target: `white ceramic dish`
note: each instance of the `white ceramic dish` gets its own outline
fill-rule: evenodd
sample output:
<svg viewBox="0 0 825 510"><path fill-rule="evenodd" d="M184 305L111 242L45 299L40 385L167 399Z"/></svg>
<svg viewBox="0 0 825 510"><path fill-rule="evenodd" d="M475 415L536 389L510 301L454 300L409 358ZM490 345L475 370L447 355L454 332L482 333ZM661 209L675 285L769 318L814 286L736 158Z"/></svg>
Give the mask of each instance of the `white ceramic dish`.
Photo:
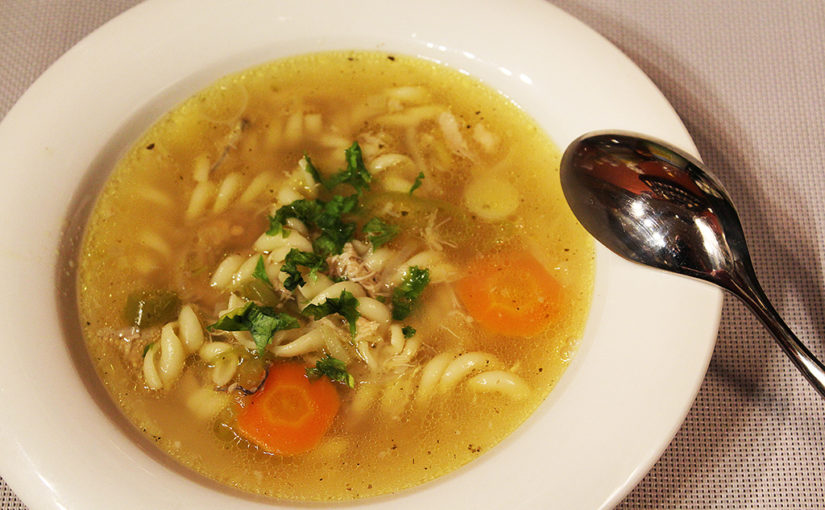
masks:
<svg viewBox="0 0 825 510"><path fill-rule="evenodd" d="M239 509L272 508L274 503L216 487L165 460L130 432L87 370L81 340L73 335L71 268L59 255L70 252L84 213L117 156L161 113L223 74L289 54L341 48L378 49L422 56L466 71L502 91L534 116L561 148L585 130L617 128L649 133L695 153L695 148L676 114L652 83L619 50L566 14L541 1L449 0L388 1L252 0L153 0L128 11L89 36L52 66L31 88L0 125L0 154L4 155L0 204L3 239L0 254L0 307L4 329L0 345L0 474L32 509L158 508ZM680 425L703 378L714 345L721 306L721 292L708 286L635 266L598 249L596 290L586 333L574 362L544 405L510 438L475 462L453 474L400 495L361 501L353 505L371 508L601 508L616 504L652 466Z"/></svg>

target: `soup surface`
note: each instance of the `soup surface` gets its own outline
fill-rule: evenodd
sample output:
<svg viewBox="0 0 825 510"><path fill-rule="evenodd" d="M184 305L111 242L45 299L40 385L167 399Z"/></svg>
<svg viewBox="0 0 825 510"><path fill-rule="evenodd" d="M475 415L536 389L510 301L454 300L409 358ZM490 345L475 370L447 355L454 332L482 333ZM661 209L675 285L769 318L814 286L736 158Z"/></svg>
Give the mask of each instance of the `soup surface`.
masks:
<svg viewBox="0 0 825 510"><path fill-rule="evenodd" d="M246 491L292 500L344 500L395 492L435 478L474 459L507 436L541 403L563 372L582 333L592 289L593 247L565 205L558 182L559 152L532 120L505 98L471 78L431 62L384 53L336 52L289 58L223 78L164 116L122 158L99 198L86 230L79 261L78 299L85 340L100 377L127 417L165 452L209 478Z"/></svg>

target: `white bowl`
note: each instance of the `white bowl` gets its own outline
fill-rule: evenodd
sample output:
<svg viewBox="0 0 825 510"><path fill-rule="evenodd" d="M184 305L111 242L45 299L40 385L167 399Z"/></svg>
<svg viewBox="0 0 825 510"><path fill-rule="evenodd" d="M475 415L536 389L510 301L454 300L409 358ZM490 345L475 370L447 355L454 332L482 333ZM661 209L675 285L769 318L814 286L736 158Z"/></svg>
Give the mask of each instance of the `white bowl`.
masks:
<svg viewBox="0 0 825 510"><path fill-rule="evenodd" d="M70 256L96 192L119 154L163 112L219 76L286 55L330 49L377 49L421 56L462 70L496 87L536 118L561 148L585 131L612 128L640 131L669 141L695 154L695 149L679 118L653 84L619 50L569 16L542 1L450 0L386 1L256 0L153 0L132 9L91 34L52 66L28 91L0 125L3 185L0 196L3 239L0 254L0 307L5 331L0 343L0 474L31 509L272 508L275 503L218 487L167 460L128 427L92 373L76 325ZM721 293L714 288L626 263L601 248L597 250L597 277L591 315L578 354L555 390L535 414L508 439L476 461L449 476L398 495L360 501L352 505L373 508L495 508L520 507L601 508L617 503L653 465L680 425L701 383L714 345L721 306Z"/></svg>

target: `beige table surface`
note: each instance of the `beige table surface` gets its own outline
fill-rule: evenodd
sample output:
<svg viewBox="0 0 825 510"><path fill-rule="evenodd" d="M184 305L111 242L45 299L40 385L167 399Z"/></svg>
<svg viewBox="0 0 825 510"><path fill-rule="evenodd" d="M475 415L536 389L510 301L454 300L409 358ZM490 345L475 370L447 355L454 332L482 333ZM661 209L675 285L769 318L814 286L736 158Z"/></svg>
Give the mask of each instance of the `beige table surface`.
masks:
<svg viewBox="0 0 825 510"><path fill-rule="evenodd" d="M819 357L825 358L825 283L822 269L825 262L825 31L825 0L555 0L551 1L600 32L630 56L662 90L684 120L706 162L724 182L736 202L751 245L756 269L766 290L788 323ZM726 297L718 342L705 380L687 420L652 471L619 508L825 508L825 403L792 368L774 343L738 302ZM54 60L94 29L134 4L136 0L0 0L0 117L4 116L24 91ZM0 478L0 510L27 508Z"/></svg>

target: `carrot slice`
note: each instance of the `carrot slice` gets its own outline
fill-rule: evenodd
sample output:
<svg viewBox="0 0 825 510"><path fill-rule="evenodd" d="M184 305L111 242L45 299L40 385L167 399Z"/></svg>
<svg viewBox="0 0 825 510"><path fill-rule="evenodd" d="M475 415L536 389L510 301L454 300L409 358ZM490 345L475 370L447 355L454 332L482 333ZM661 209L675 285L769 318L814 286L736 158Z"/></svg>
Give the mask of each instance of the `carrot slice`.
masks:
<svg viewBox="0 0 825 510"><path fill-rule="evenodd" d="M252 397L248 405L240 411L237 422L239 430L243 436L268 452L286 456L303 453L314 448L330 427L338 411L340 404L338 393L332 382L325 376L312 381L307 378L304 365L298 363L285 363L271 366L263 388Z"/></svg>
<svg viewBox="0 0 825 510"><path fill-rule="evenodd" d="M479 259L469 266L468 276L456 282L455 287L459 299L470 314L484 327L492 332L512 336L534 336L547 328L558 315L562 289L560 285L531 254L519 252L492 255Z"/></svg>

